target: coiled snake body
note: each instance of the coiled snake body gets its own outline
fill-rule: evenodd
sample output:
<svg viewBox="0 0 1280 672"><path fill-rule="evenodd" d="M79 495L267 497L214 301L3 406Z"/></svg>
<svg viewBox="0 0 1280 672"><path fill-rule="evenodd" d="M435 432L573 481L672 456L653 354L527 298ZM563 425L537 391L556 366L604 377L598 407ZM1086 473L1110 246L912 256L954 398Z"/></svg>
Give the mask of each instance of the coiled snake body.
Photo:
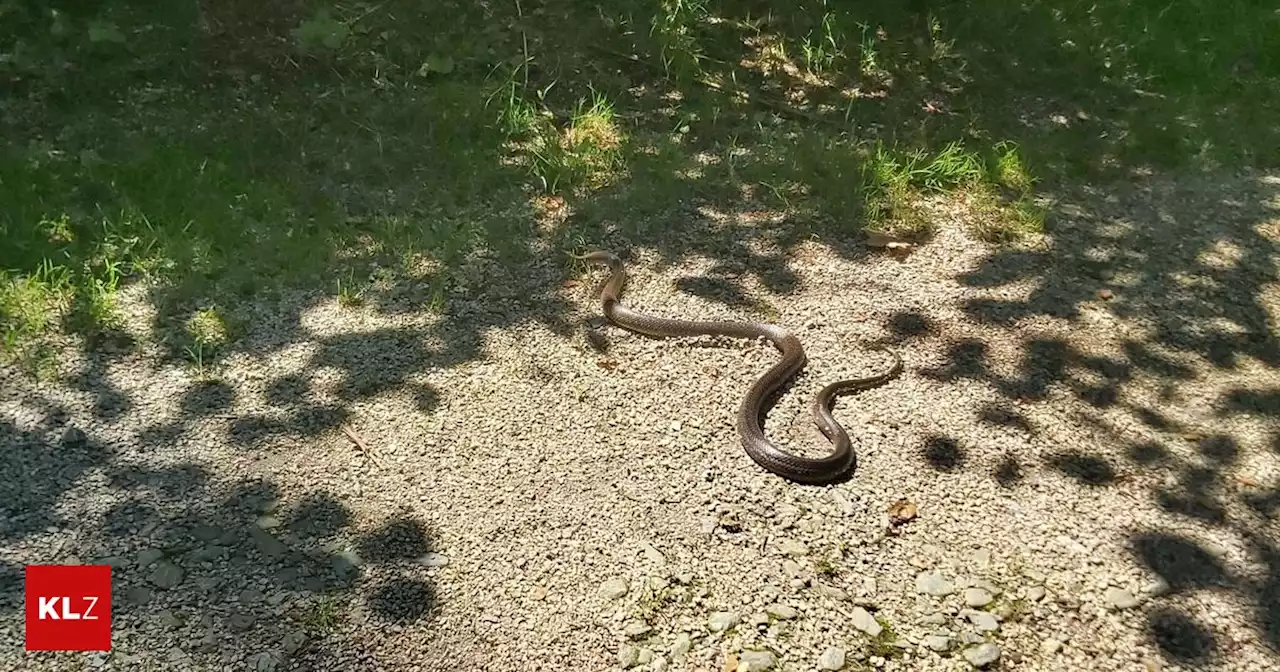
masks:
<svg viewBox="0 0 1280 672"><path fill-rule="evenodd" d="M893 366L886 372L868 377L831 383L817 393L811 407L811 413L818 428L833 445L832 453L822 458L805 458L787 452L765 436L762 425L766 401L805 366L807 359L799 340L782 327L763 323L728 321L697 321L663 318L638 313L620 303L620 294L626 277L621 259L608 251L597 251L574 258L608 266L610 274L603 286L600 297L604 315L614 325L643 335L662 338L704 335L754 339L762 337L770 341L782 354L782 358L751 386L741 404L737 417L737 430L747 454L763 468L787 479L808 484L825 484L844 479L855 466L856 459L848 434L830 412L835 395L872 388L885 383L902 373L902 361L896 353L884 348L894 359Z"/></svg>

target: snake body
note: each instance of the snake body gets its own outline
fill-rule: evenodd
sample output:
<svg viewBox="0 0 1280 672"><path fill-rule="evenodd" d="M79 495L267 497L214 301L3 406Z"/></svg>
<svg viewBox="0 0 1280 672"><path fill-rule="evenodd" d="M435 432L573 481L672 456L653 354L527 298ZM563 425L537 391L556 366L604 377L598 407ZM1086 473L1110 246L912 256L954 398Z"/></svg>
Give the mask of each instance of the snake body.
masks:
<svg viewBox="0 0 1280 672"><path fill-rule="evenodd" d="M876 387L896 377L902 370L902 361L895 352L882 348L892 356L894 364L888 371L868 377L831 383L817 393L811 407L814 423L834 447L829 455L819 458L801 457L788 452L767 437L762 427L766 401L805 366L807 359L799 340L782 327L765 323L734 321L697 321L656 317L639 313L622 304L619 300L626 276L622 260L609 251L595 251L575 258L607 266L611 273L602 286L600 298L605 318L615 326L647 336L661 338L705 335L768 340L781 352L782 358L750 387L740 406L737 416L737 430L746 453L764 469L787 479L806 484L826 484L844 479L854 469L856 458L848 434L831 413L832 402L837 395Z"/></svg>

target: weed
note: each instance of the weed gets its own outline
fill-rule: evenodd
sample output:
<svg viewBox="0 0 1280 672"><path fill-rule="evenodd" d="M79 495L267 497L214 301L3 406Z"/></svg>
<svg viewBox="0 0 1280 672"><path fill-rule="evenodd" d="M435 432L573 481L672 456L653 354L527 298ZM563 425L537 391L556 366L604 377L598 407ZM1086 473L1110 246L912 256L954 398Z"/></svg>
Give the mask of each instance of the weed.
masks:
<svg viewBox="0 0 1280 672"><path fill-rule="evenodd" d="M844 57L840 39L837 35L837 28L834 13L826 12L823 16L818 32L811 31L804 39L801 46L806 66L811 74L822 74L832 70L837 60Z"/></svg>
<svg viewBox="0 0 1280 672"><path fill-rule="evenodd" d="M814 568L816 575L826 578L833 578L839 575L839 567L837 563L827 558L821 558L815 562Z"/></svg>
<svg viewBox="0 0 1280 672"><path fill-rule="evenodd" d="M202 378L206 377L209 365L229 343L232 337L232 330L226 318L215 308L211 307L196 311L185 325L186 344L183 349L189 364L193 366L198 377Z"/></svg>
<svg viewBox="0 0 1280 672"><path fill-rule="evenodd" d="M668 76L687 77L699 73L704 56L696 34L698 24L707 16L707 0L661 0L656 15L652 18L650 35L657 41L664 69Z"/></svg>
<svg viewBox="0 0 1280 672"><path fill-rule="evenodd" d="M337 629L345 619L344 609L346 605L338 598L330 596L323 596L305 607L299 616L299 620L303 627L313 636L323 636L331 633Z"/></svg>
<svg viewBox="0 0 1280 672"><path fill-rule="evenodd" d="M969 204L971 226L974 236L986 242L995 243L1009 243L1043 232L1046 213L1044 208L1027 196L1020 197L1011 203L1005 203L992 188L979 188L969 193Z"/></svg>
<svg viewBox="0 0 1280 672"><path fill-rule="evenodd" d="M355 289L353 276L349 275L348 281L345 285L340 278L337 281L337 295L339 305L345 308L352 308L359 307L363 302L363 293Z"/></svg>
<svg viewBox="0 0 1280 672"><path fill-rule="evenodd" d="M882 615L878 615L874 618L881 627L881 632L870 640L868 645L871 654L888 659L902 657L903 649L896 645L899 637L892 625Z"/></svg>
<svg viewBox="0 0 1280 672"><path fill-rule="evenodd" d="M580 101L567 127L562 132L548 124L541 127L529 146L532 162L531 170L548 193L560 193L582 187L593 189L605 186L617 178L623 167L622 148L625 137L618 125L613 107L603 96L595 95L590 102Z"/></svg>

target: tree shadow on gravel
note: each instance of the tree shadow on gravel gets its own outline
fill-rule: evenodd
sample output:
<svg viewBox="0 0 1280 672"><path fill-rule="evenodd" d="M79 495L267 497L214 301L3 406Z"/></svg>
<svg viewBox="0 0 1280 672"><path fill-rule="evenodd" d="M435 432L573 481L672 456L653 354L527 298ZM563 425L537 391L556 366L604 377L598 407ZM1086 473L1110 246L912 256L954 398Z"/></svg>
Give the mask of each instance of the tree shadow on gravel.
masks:
<svg viewBox="0 0 1280 672"><path fill-rule="evenodd" d="M191 462L164 467L100 446L95 438L58 427L56 407L0 423L0 450L4 450L4 540L8 549L28 562L107 564L113 567L113 660L122 665L188 665L196 663L264 670L303 656L314 662L318 651L341 656L325 642L364 620L400 625L429 623L438 608L428 557L433 548L431 531L417 519L402 514L372 529L355 528L349 505L322 490L287 495L272 481L254 478L226 480ZM6 562L0 572L0 615L12 619L22 611L22 567ZM111 503L103 510L58 514L63 506L98 500ZM96 485L84 482L89 469L105 475ZM33 661L53 662L57 654L33 654ZM64 431L79 443L58 442Z"/></svg>
<svg viewBox="0 0 1280 672"><path fill-rule="evenodd" d="M1101 192L1090 188L1064 193L1051 221L1049 244L1042 249L998 249L957 280L964 286L997 292L1017 286L1017 298L973 298L961 305L969 320L1011 332L1036 319L1069 320L1090 330L1114 330L1117 317L1150 326L1130 331L1114 354L1100 354L1062 338L1022 337L1014 375L997 372L990 344L968 335L951 340L929 328L923 339L943 346L944 362L918 370L925 377L940 381L967 379L985 383L1006 400L974 409L976 421L1035 435L1035 428L1015 410L1020 405L1041 403L1064 393L1099 411L1118 412L1159 438L1132 439L1112 421L1084 413L1077 420L1121 450L1068 446L1044 456L1039 467L1056 472L1084 487L1123 487L1174 517L1223 528L1244 541L1265 568L1261 580L1232 571L1204 542L1155 530L1135 531L1132 540L1135 558L1171 585L1171 595L1146 612L1148 636L1172 661L1198 664L1224 653L1220 635L1176 603L1176 596L1204 589L1234 590L1255 607L1254 623L1265 645L1280 650L1277 586L1280 576L1274 533L1280 484L1257 483L1238 475L1244 440L1220 429L1184 426L1159 409L1134 402L1125 391L1136 379L1152 382L1166 401L1177 402L1180 387L1208 371L1233 372L1247 363L1273 368L1280 363L1280 343L1269 328L1265 292L1277 279L1273 261L1280 248L1264 227L1274 227L1280 182L1248 175L1213 183L1156 181ZM1280 416L1280 395L1270 387L1244 385L1211 400L1216 415L1264 421ZM897 340L920 339L929 318L909 309L890 317L885 327ZM1002 487L1017 488L1027 472L1019 457L1001 456L991 474ZM926 462L945 472L955 468L949 461L934 460L935 442L925 443Z"/></svg>

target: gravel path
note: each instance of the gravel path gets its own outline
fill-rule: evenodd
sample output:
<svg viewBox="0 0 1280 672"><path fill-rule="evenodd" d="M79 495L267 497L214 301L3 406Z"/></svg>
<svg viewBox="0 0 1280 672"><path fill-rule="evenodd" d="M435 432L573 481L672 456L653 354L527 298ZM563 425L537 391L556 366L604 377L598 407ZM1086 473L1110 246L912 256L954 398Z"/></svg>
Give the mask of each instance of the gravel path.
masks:
<svg viewBox="0 0 1280 672"><path fill-rule="evenodd" d="M896 347L908 367L892 384L839 401L836 413L854 438L860 464L851 482L824 488L793 486L759 470L738 445L732 419L745 388L776 356L765 344L710 339L654 341L598 324L593 275L574 276L549 263L510 268L479 258L471 270L488 291L460 290L445 317L420 312L411 283L377 293L360 309L304 293L255 306L235 353L205 382L150 351L66 361L67 383L40 387L7 372L0 401L0 640L20 642L22 564L106 562L115 566L115 650L109 654L24 654L6 643L0 668L42 670L868 670L1265 670L1280 665L1280 348L1277 341L1280 178L1245 176L1223 181L1144 179L1125 192L1063 194L1053 242L1000 251L968 240L957 225L901 261L847 244L844 255L811 241L778 250L776 217L701 210L684 235L656 249L634 246L626 302L658 315L769 319L791 327L806 345L810 367L768 417L769 435L810 455L826 450L806 407L821 384L885 367L870 343ZM719 257L698 242L727 236L742 243Z"/></svg>

